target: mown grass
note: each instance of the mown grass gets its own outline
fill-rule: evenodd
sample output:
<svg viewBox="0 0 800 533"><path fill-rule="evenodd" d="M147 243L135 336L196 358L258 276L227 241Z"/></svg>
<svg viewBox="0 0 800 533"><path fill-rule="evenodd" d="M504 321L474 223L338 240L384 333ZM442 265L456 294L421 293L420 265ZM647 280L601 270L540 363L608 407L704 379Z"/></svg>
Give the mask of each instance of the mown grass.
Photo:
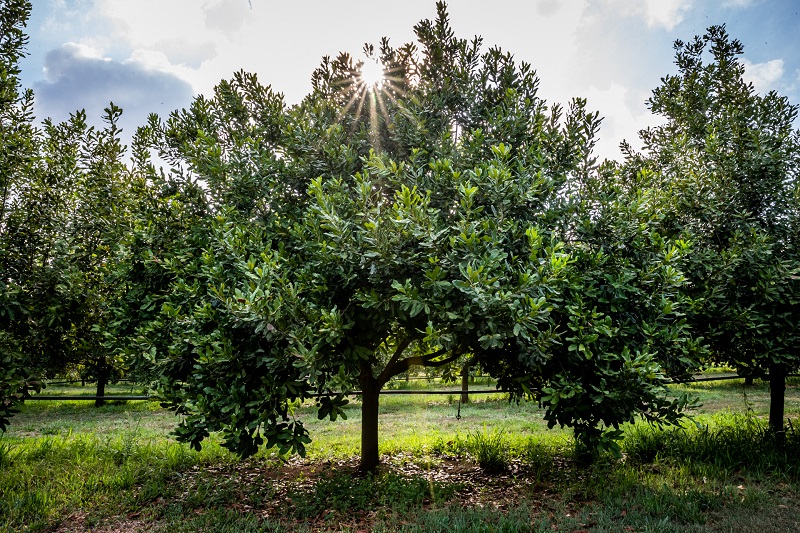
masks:
<svg viewBox="0 0 800 533"><path fill-rule="evenodd" d="M299 407L296 413L308 426L314 439L305 460L284 461L267 450L246 461L225 452L213 438L197 453L167 436L177 419L154 402L130 402L98 408L77 401L29 402L0 441L0 531L148 530L153 531L578 531L800 531L800 435L791 429L782 443L763 428L769 391L760 383L745 389L737 382L713 382L679 387L697 393L706 405L680 428L657 429L642 423L626 428L622 460L604 457L587 469L573 462L570 432L547 429L540 411L534 403L509 404L503 395L473 396L475 401L459 406L457 389L452 396L382 396L381 401L381 450L385 455L382 470L372 477L355 473L360 420L357 400L347 408L348 420L334 423L317 420L313 406ZM787 415L797 420L800 410L800 392L796 378L787 390Z"/></svg>

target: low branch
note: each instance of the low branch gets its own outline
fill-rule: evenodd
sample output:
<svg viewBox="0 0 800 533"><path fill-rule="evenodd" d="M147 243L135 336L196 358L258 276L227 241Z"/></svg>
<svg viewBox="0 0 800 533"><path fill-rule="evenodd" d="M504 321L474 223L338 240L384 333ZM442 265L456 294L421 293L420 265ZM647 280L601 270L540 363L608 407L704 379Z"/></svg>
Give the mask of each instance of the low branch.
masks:
<svg viewBox="0 0 800 533"><path fill-rule="evenodd" d="M431 361L431 360L441 356L448 352L449 350L445 348L441 348L443 349L438 350L435 352L421 356L421 357L427 361Z"/></svg>
<svg viewBox="0 0 800 533"><path fill-rule="evenodd" d="M427 367L437 368L443 366L444 366L456 360L462 356L462 353L458 352L460 353L455 353L449 357L439 361L432 361L428 360L420 366Z"/></svg>
<svg viewBox="0 0 800 533"><path fill-rule="evenodd" d="M413 336L410 335L399 343L395 351L390 360L386 365L383 371L378 377L377 380L382 384L398 373L393 373L393 369L404 352L414 340Z"/></svg>
<svg viewBox="0 0 800 533"><path fill-rule="evenodd" d="M432 361L433 358L446 353L446 350L441 350L435 353L421 356L416 356L410 357L396 363L395 367L395 371L391 373L389 377L400 374L409 370L411 366L419 366L433 368L444 366L456 360L463 355L462 352L455 352L450 356L442 360L436 361Z"/></svg>

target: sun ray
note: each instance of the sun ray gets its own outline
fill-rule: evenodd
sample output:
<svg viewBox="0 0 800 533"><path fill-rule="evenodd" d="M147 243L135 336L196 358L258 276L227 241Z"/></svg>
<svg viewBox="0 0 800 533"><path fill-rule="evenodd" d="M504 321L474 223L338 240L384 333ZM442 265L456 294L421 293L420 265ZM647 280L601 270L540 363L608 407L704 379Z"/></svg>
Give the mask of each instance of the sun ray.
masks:
<svg viewBox="0 0 800 533"><path fill-rule="evenodd" d="M387 90L385 87L381 92L384 95L394 104L397 105L398 101L396 97L392 92ZM404 91L398 91L398 92L401 97L404 93Z"/></svg>
<svg viewBox="0 0 800 533"><path fill-rule="evenodd" d="M375 99L377 100L380 111L384 119L387 124L389 123L390 119L387 108L386 109L385 103L383 98L378 97L378 95L375 95Z"/></svg>
<svg viewBox="0 0 800 533"><path fill-rule="evenodd" d="M347 114L353 118L348 130L348 135L353 135L364 119L368 120L369 141L373 149L380 153L382 124L387 125L391 122L390 110L399 105L398 101L406 92L405 88L408 80L402 75L403 69L398 67L390 68L368 55L365 60L358 62L355 67L351 66L348 75L342 77L337 81L342 101L348 100L338 113L340 123Z"/></svg>
<svg viewBox="0 0 800 533"><path fill-rule="evenodd" d="M353 93L348 102L340 112L339 115L339 120L350 110L355 101L362 94L357 91Z"/></svg>
<svg viewBox="0 0 800 533"><path fill-rule="evenodd" d="M378 119L378 113L376 109L376 101L380 101L375 91L369 91L370 103L370 107L369 111L370 117L370 131L372 139L372 144L375 151L379 153L381 151L379 126Z"/></svg>
<svg viewBox="0 0 800 533"><path fill-rule="evenodd" d="M359 102L355 112L355 117L357 118L361 116L361 110L362 112L364 102L366 101L367 93L366 91L359 91L353 96L360 96ZM358 123L358 120L353 122L351 129L349 133L351 135L354 133Z"/></svg>

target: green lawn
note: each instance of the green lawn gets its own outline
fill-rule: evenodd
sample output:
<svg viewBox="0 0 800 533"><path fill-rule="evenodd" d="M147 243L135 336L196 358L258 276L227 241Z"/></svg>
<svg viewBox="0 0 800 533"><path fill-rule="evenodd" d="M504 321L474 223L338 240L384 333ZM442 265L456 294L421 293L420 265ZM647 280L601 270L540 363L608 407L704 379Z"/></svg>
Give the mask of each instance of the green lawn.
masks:
<svg viewBox="0 0 800 533"><path fill-rule="evenodd" d="M314 440L305 459L291 458L286 462L268 450L242 461L221 448L213 437L198 453L170 439L169 432L178 420L155 402L131 401L95 409L89 401L29 401L0 440L0 531L366 531L761 531L800 531L800 436L790 430L786 444L776 444L762 426L768 410L768 388L761 382L745 389L739 380L691 384L675 388L697 394L704 404L684 429L654 429L642 423L626 429L623 460L604 457L588 469L573 462L571 432L559 429L548 430L535 403L509 403L502 394L475 395L471 403L459 406L457 388L452 395L382 396L380 426L383 467L375 477L356 474L360 416L357 398L347 407L348 420L318 421L312 405L299 407L294 414L306 424ZM787 390L786 414L800 430L800 380L794 379ZM46 394L93 394L91 387L48 387ZM141 389L113 385L107 394L141 393ZM400 382L397 387L442 387L438 384Z"/></svg>

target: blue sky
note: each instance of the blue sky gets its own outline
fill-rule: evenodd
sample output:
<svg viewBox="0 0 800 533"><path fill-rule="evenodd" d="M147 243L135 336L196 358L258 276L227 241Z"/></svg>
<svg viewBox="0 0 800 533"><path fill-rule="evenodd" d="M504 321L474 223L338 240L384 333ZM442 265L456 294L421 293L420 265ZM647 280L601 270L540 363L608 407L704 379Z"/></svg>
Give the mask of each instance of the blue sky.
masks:
<svg viewBox="0 0 800 533"><path fill-rule="evenodd" d="M310 90L310 75L323 56L345 51L357 55L365 42L375 43L385 35L396 45L413 40L413 24L436 15L434 0L379 1L359 0L33 0L33 13L28 25L29 55L23 62L23 85L35 89L37 115L61 120L82 107L95 122L110 100L124 109L123 126L129 135L152 111L164 116L174 109L187 106L194 94L208 94L216 83L240 69L256 72L261 82L284 94L288 103L296 103ZM625 138L636 145L637 130L659 122L646 108L645 101L663 76L674 72L672 43L677 39L688 40L714 24L725 24L731 36L744 42L747 76L760 92L775 89L800 105L800 1L791 0L454 0L448 3L453 28L460 37L483 35L485 46L498 46L533 65L542 80L540 93L548 102L566 104L573 96L581 96L605 117L598 152L605 157L618 157L617 144Z"/></svg>

